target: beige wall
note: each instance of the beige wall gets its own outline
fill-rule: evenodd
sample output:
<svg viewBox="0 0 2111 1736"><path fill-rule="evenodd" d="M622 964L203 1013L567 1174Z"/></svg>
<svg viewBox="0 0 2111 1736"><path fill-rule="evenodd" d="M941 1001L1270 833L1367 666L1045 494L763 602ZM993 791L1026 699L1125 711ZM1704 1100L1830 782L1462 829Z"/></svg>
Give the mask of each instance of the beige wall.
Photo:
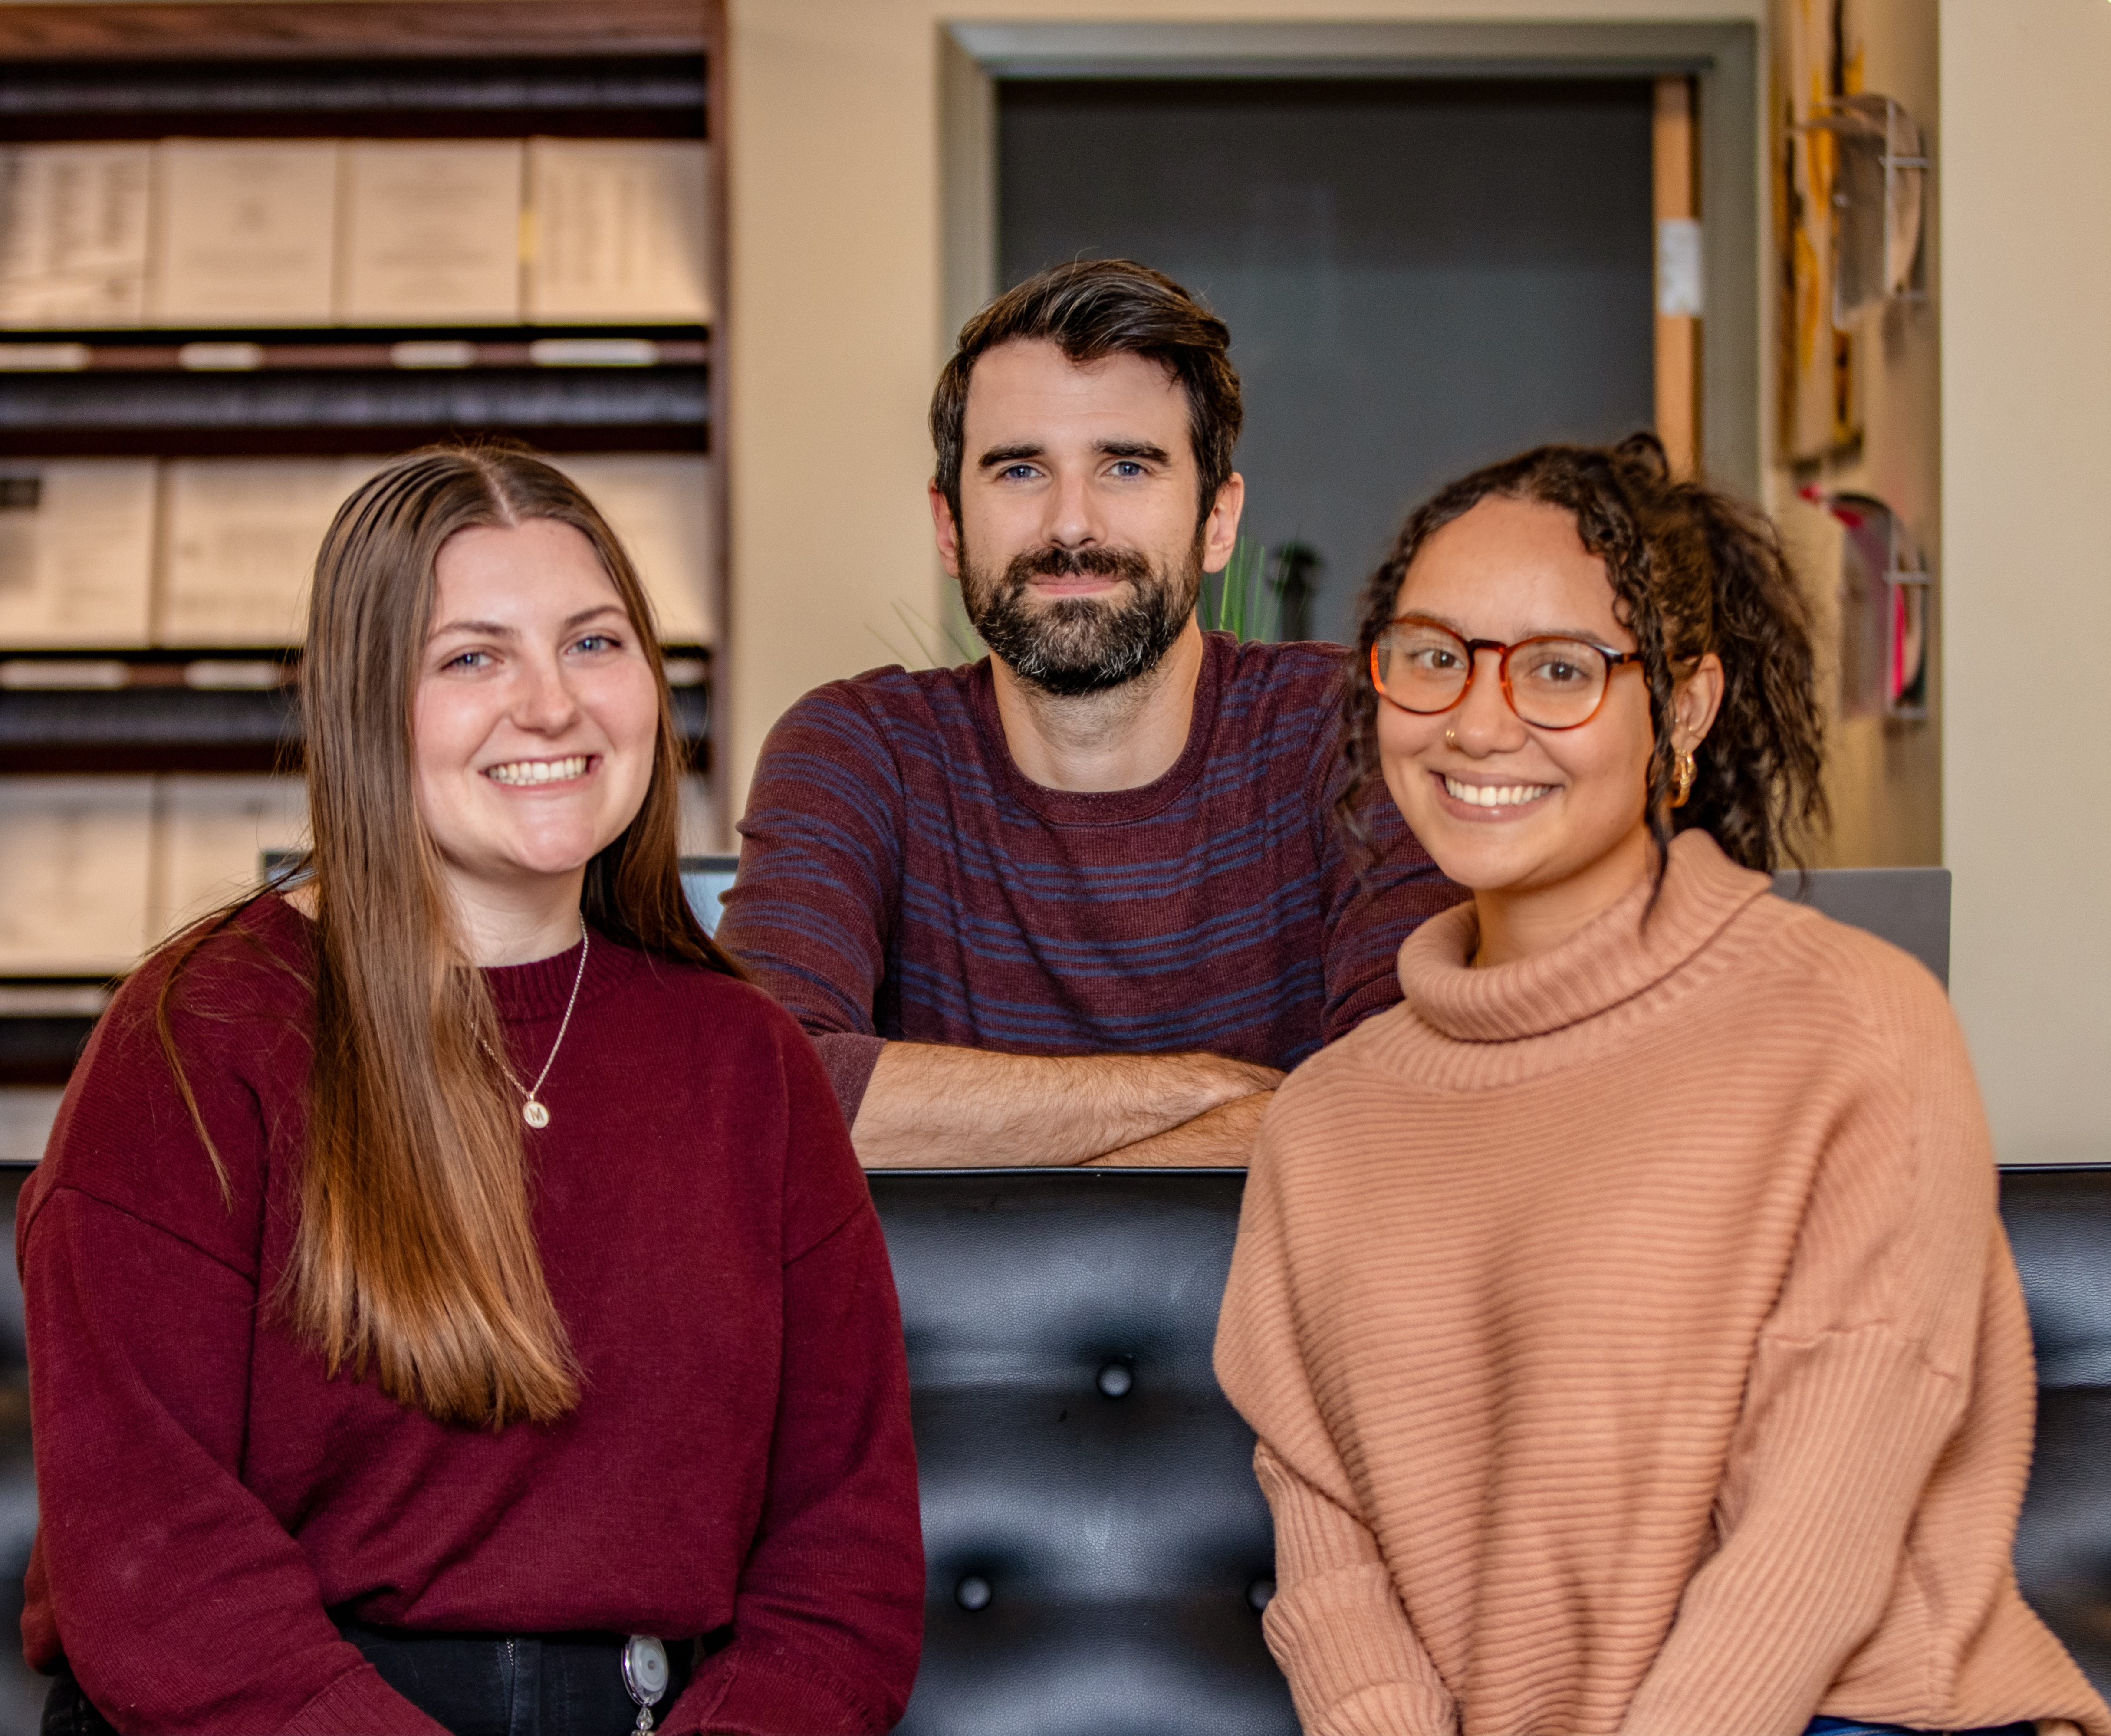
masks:
<svg viewBox="0 0 2111 1736"><path fill-rule="evenodd" d="M1945 574L1944 854L1955 876L1953 995L1968 1030L2004 1160L2111 1157L2111 758L2102 651L2111 641L2111 544L2104 527L2111 462L2111 6L2105 0L1942 0L1943 445Z"/></svg>
<svg viewBox="0 0 2111 1736"><path fill-rule="evenodd" d="M938 621L942 595L923 495L930 462L924 416L942 345L938 79L940 20L1763 20L1767 0L730 0L730 448L733 587L727 690L719 713L732 812L739 813L752 760L771 722L813 684L915 653L913 616Z"/></svg>

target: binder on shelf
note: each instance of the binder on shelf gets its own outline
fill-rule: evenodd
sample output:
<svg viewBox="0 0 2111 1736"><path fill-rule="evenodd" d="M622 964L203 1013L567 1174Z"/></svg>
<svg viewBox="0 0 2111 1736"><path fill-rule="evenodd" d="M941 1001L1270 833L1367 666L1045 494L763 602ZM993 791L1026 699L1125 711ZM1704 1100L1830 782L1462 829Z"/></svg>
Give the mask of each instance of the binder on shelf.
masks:
<svg viewBox="0 0 2111 1736"><path fill-rule="evenodd" d="M143 143L26 144L0 149L0 327L23 329L137 326L145 317L152 146Z"/></svg>
<svg viewBox="0 0 2111 1736"><path fill-rule="evenodd" d="M706 239L707 146L694 141L534 139L528 143L529 238L525 312L530 324L708 324L712 317Z"/></svg>
<svg viewBox="0 0 2111 1736"><path fill-rule="evenodd" d="M653 604L661 639L665 643L710 645L714 637L710 585L711 544L708 459L698 454L563 456L552 460L586 492L625 546Z"/></svg>
<svg viewBox="0 0 2111 1736"><path fill-rule="evenodd" d="M266 855L305 848L307 841L305 784L299 777L173 773L159 779L155 859L149 931L159 939L256 887L261 878Z"/></svg>
<svg viewBox="0 0 2111 1736"><path fill-rule="evenodd" d="M150 589L153 561L157 466L152 459L0 460L0 647L16 649L87 648L116 649L143 646L148 642Z"/></svg>
<svg viewBox="0 0 2111 1736"><path fill-rule="evenodd" d="M348 325L518 324L520 316L523 148L520 140L459 142L358 141L343 146L343 220L339 247L338 320Z"/></svg>
<svg viewBox="0 0 2111 1736"><path fill-rule="evenodd" d="M150 901L153 780L145 776L0 777L0 975L109 975L129 968L145 948Z"/></svg>
<svg viewBox="0 0 2111 1736"><path fill-rule="evenodd" d="M181 646L270 648L301 643L315 560L325 534L342 502L379 464L371 458L178 460L165 466L155 638L161 643Z"/></svg>
<svg viewBox="0 0 2111 1736"><path fill-rule="evenodd" d="M150 280L149 317L161 326L270 325L320 326L332 322L339 147L335 141L169 139L160 145L156 178L156 243Z"/></svg>

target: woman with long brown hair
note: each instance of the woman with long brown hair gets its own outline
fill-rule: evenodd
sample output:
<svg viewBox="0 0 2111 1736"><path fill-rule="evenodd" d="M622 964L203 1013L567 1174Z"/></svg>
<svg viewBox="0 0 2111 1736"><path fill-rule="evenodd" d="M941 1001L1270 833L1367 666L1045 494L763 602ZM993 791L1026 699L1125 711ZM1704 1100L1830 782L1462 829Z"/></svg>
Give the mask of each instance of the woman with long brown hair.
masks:
<svg viewBox="0 0 2111 1736"><path fill-rule="evenodd" d="M622 548L588 499L555 468L515 449L447 447L396 460L345 502L319 555L302 682L313 848L307 874L198 924L147 961L100 1021L20 1209L41 1520L24 1626L30 1661L56 1676L46 1730L316 1731L879 1731L900 1716L918 1656L923 1580L903 1349L884 1244L833 1097L811 1045L702 931L683 893L677 857L678 748L648 602Z"/></svg>
<svg viewBox="0 0 2111 1736"><path fill-rule="evenodd" d="M1939 984L1903 952L1770 893L1770 870L1823 814L1821 719L1806 614L1770 525L1716 490L1673 479L1646 435L1614 449L1547 447L1466 476L1413 513L1365 596L1344 725L1348 794L1380 778L1419 840L1473 900L1424 925L1401 948L1403 1002L1304 1065L1277 1093L1251 1171L1216 1351L1219 1378L1260 1436L1255 1465L1275 1519L1278 1588L1264 1626L1313 1736L1672 1736L2111 1729L2111 1712L2018 1592L2010 1552L2031 1455L2034 1397L2029 1322L1996 1212L1995 1170L1962 1037Z"/></svg>

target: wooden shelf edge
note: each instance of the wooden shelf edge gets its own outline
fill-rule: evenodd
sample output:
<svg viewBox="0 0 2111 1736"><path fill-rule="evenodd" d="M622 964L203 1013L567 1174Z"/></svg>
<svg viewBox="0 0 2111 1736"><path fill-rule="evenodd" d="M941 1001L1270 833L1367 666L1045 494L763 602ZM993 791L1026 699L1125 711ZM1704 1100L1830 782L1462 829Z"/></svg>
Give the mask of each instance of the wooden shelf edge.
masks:
<svg viewBox="0 0 2111 1736"><path fill-rule="evenodd" d="M502 54L511 57L661 56L703 53L710 46L706 11L697 0L312 0L294 6L242 3L155 3L0 5L0 61L110 61L386 58L426 59Z"/></svg>
<svg viewBox="0 0 2111 1736"><path fill-rule="evenodd" d="M354 454L384 457L429 445L499 437L524 444L535 452L564 457L603 453L712 454L709 428L691 422L541 425L495 422L447 425L367 424L216 425L179 424L90 428L59 426L0 429L0 461L14 463L81 457L148 458L327 457Z"/></svg>
<svg viewBox="0 0 2111 1736"><path fill-rule="evenodd" d="M125 328L89 331L0 327L0 373L12 379L52 379L121 373L221 377L284 372L447 375L500 370L617 378L666 368L707 366L711 359L708 328L370 328L347 325L284 337L266 328L193 329Z"/></svg>

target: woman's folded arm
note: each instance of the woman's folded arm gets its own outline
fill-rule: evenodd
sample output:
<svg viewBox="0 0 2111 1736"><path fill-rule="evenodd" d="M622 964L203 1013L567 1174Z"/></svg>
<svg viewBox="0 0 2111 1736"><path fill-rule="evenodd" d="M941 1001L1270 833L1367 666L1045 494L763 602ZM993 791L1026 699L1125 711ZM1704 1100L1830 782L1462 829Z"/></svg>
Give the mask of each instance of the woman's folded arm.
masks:
<svg viewBox="0 0 2111 1736"><path fill-rule="evenodd" d="M1267 1641L1291 1682L1301 1720L1311 1736L1449 1736L1458 1729L1456 1706L1401 1603L1375 1540L1362 1522L1298 1475L1264 1443L1255 1448L1255 1469L1273 1516L1276 1541L1276 1591L1263 1617Z"/></svg>

